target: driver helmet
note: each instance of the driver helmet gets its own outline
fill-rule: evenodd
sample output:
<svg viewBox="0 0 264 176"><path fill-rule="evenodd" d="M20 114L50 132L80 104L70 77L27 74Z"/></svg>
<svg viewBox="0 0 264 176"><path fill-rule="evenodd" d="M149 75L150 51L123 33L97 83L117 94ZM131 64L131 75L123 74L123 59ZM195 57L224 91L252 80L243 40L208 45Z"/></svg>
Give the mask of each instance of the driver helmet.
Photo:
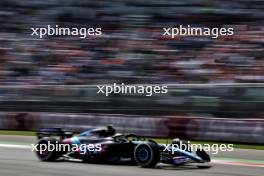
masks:
<svg viewBox="0 0 264 176"><path fill-rule="evenodd" d="M107 125L107 129L108 135L113 136L115 133L115 129L114 129L112 124L108 124L110 125Z"/></svg>

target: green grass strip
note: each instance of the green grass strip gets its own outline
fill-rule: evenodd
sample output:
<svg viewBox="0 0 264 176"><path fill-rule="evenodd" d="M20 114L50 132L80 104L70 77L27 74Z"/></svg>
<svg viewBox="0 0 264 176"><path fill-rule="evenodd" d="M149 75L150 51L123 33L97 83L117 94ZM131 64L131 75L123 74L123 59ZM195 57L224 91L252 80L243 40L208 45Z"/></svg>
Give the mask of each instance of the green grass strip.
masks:
<svg viewBox="0 0 264 176"><path fill-rule="evenodd" d="M10 130L12 131L8 130L0 130L0 135L11 135L26 136L35 136L36 134L36 132L30 131L14 131Z"/></svg>

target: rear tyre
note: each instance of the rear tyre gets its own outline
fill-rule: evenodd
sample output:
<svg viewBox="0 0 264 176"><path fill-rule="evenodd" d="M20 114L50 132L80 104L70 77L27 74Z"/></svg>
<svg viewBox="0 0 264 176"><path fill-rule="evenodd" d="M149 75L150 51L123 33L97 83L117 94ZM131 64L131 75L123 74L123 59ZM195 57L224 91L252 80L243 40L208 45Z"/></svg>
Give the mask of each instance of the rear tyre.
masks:
<svg viewBox="0 0 264 176"><path fill-rule="evenodd" d="M36 154L41 161L54 161L58 159L58 158L62 156L62 152L54 150L48 150L48 146L50 145L54 145L54 146L59 143L58 142L56 139L50 138L43 138L39 140L37 144L38 144L37 149L35 152L36 152Z"/></svg>
<svg viewBox="0 0 264 176"><path fill-rule="evenodd" d="M198 149L196 152L196 154L200 157L206 162L210 162L211 160L210 156L202 149Z"/></svg>
<svg viewBox="0 0 264 176"><path fill-rule="evenodd" d="M134 158L137 164L138 165L145 168L151 168L155 167L157 163L158 163L160 159L160 155L158 145L154 143L150 142L145 142L147 143L144 143L137 145L134 151Z"/></svg>

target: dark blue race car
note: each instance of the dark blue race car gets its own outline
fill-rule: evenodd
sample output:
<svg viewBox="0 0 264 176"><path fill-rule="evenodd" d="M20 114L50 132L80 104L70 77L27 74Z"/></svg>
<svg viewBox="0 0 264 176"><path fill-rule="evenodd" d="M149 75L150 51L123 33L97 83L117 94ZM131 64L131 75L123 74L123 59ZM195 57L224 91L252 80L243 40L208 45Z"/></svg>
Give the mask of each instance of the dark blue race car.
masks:
<svg viewBox="0 0 264 176"><path fill-rule="evenodd" d="M159 163L171 164L176 166L191 163L203 163L210 162L210 156L202 149L197 149L196 151L192 151L176 147L180 140L175 140L170 144L159 144L152 140L146 140L142 137L132 134L126 135L115 133L115 130L111 126L106 129L101 128L97 129L91 129L78 135L74 136L72 132L64 130L60 128L49 128L41 129L37 134L38 140L36 154L41 161L54 161L60 158L69 158L80 159L86 162L99 163L126 163L133 164L148 168L154 167ZM54 145L49 150L47 145Z"/></svg>

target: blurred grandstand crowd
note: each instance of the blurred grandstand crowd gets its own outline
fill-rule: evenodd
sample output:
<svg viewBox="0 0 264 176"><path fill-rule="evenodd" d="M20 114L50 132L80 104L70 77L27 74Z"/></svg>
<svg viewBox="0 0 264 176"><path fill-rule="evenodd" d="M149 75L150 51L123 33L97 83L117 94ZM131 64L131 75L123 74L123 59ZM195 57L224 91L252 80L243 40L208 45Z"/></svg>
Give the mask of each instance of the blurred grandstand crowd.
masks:
<svg viewBox="0 0 264 176"><path fill-rule="evenodd" d="M264 60L263 56L264 50L264 1L238 0L213 0L202 0L198 1L194 0L177 1L163 0L115 0L111 1L71 0L66 1L54 0L0 0L0 85L83 85L114 81L133 83L225 83L248 82L264 82ZM221 27L226 25L234 27L236 35L215 39L208 37L177 37L173 40L162 37L162 28L177 26L181 24L203 27ZM77 36L53 36L40 39L31 36L30 27L40 27L48 25L59 25L63 27L102 27L103 36L81 39Z"/></svg>

